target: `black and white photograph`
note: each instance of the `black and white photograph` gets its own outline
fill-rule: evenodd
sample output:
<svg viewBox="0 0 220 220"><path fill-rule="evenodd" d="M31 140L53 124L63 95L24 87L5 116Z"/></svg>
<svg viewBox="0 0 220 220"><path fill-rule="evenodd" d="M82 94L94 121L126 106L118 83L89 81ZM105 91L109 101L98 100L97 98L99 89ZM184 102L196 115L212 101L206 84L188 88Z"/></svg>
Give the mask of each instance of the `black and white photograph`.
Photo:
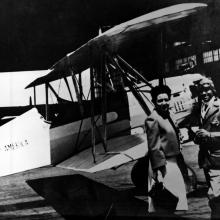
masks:
<svg viewBox="0 0 220 220"><path fill-rule="evenodd" d="M220 1L215 0L53 0L1 0L0 5L0 139L0 220L56 220L89 219L112 220L116 219L209 220L220 219L220 25Z"/></svg>

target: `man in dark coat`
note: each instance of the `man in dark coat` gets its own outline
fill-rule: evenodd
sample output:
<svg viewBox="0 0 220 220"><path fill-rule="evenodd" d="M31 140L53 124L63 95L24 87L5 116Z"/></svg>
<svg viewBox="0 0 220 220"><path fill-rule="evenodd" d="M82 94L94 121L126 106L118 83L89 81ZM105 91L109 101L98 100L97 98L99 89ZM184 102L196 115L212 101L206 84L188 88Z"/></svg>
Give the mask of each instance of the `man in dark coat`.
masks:
<svg viewBox="0 0 220 220"><path fill-rule="evenodd" d="M199 86L199 100L200 104L199 107L200 123L199 130L196 132L194 142L199 145L200 149L198 157L199 166L204 169L205 174L207 183L209 188L208 193L209 203L211 210L211 219L220 219L220 99L216 95L216 93L213 82L209 78L205 78L200 81Z"/></svg>

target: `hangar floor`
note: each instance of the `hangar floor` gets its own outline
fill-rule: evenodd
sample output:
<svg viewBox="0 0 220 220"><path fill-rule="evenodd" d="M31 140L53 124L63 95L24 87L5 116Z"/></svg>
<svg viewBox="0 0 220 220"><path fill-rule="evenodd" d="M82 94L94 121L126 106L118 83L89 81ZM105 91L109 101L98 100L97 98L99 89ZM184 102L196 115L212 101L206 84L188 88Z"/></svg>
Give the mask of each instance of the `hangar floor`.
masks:
<svg viewBox="0 0 220 220"><path fill-rule="evenodd" d="M147 213L147 198L144 190L138 190L132 183L130 175L133 166L135 162L131 162L115 170L111 169L94 173L86 173L58 167L44 167L0 178L0 219L72 219L73 216L87 219L93 217L103 219L114 219L117 217L145 218L152 219ZM191 165L198 174L199 185L196 190L188 194L189 210L184 212L176 212L174 218L181 219L210 219L210 211L206 195L207 188L203 181L202 172L197 169L196 164L192 163ZM187 145L184 149L184 155L191 161L190 156L193 156L191 150L186 149L193 149L193 152L196 152L196 146ZM167 216L169 220L171 216Z"/></svg>

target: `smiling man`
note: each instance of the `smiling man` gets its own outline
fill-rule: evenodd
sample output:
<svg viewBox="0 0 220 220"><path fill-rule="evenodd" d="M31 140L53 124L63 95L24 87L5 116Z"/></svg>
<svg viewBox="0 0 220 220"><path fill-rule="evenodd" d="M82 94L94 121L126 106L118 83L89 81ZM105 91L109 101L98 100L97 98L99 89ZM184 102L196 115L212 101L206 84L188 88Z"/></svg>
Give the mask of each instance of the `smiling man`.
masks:
<svg viewBox="0 0 220 220"><path fill-rule="evenodd" d="M211 219L220 219L220 99L216 95L216 91L213 82L209 78L205 78L200 81L199 85L199 89L200 111L200 129L196 132L194 142L199 145L200 149L198 157L199 161L199 166L204 169L206 180L209 188L208 193L209 203L211 210Z"/></svg>

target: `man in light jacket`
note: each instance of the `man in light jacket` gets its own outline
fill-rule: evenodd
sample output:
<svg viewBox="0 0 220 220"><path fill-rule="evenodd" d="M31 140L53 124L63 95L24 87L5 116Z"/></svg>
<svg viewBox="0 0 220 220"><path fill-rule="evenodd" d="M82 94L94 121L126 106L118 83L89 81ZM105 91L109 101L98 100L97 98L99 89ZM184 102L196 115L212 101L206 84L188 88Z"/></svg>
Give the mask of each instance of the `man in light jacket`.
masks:
<svg viewBox="0 0 220 220"><path fill-rule="evenodd" d="M211 219L220 219L220 99L216 95L216 91L213 83L209 78L205 78L200 81L199 86L199 105L198 112L200 116L199 120L199 130L196 132L194 142L199 145L200 149L198 157L199 166L204 169L206 180L209 188L208 193L209 203L211 210Z"/></svg>

